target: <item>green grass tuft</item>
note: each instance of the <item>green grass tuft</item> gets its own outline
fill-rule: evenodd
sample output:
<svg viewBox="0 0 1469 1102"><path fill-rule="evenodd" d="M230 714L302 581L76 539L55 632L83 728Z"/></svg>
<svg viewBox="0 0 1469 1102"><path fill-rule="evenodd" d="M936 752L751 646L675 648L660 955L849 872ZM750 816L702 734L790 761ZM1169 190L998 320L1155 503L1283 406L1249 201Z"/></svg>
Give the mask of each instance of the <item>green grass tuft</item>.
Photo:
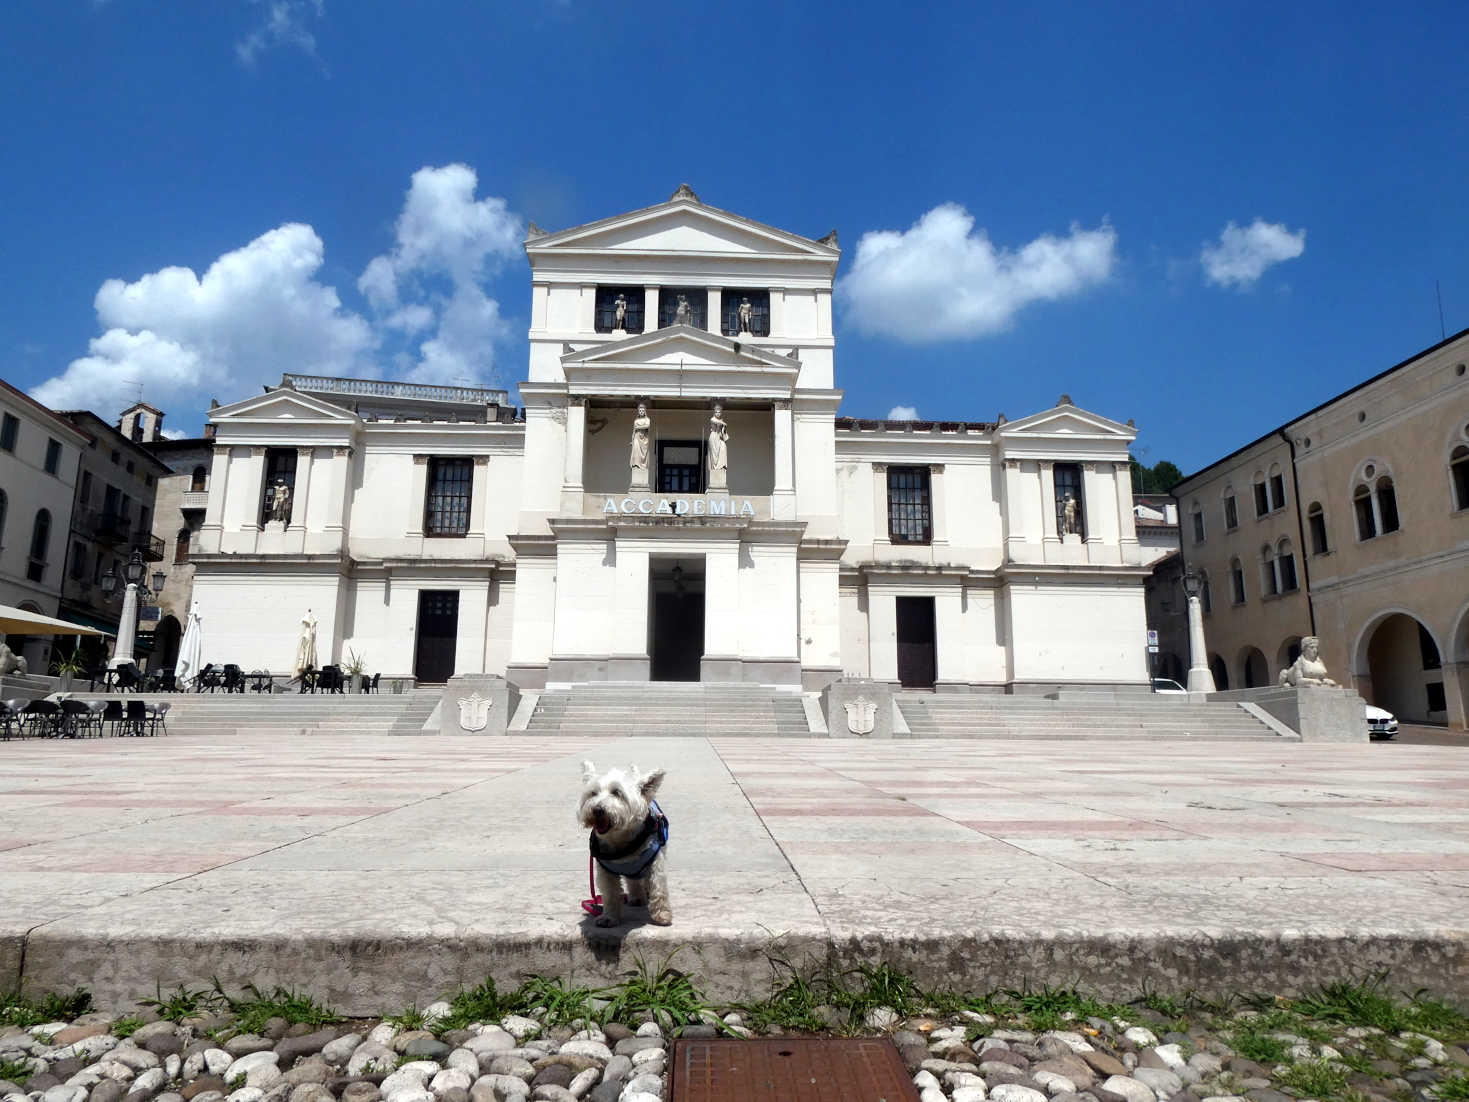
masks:
<svg viewBox="0 0 1469 1102"><path fill-rule="evenodd" d="M1434 1095L1443 1102L1469 1102L1469 1075L1458 1073L1446 1073L1433 1088Z"/></svg>
<svg viewBox="0 0 1469 1102"><path fill-rule="evenodd" d="M109 1032L121 1039L125 1039L129 1037L144 1024L143 1019L132 1017L124 1017L114 1022Z"/></svg>
<svg viewBox="0 0 1469 1102"><path fill-rule="evenodd" d="M713 1009L697 991L690 976L671 965L677 953L675 949L656 970L640 957L636 959L635 970L621 983L596 994L608 1001L600 1016L603 1021L615 1021L629 1024L647 1017L654 1019L666 1030L711 1016Z"/></svg>
<svg viewBox="0 0 1469 1102"><path fill-rule="evenodd" d="M253 984L245 985L243 997L235 998L228 995L215 979L213 997L218 1005L221 1001L235 1018L235 1029L240 1033L259 1033L271 1018L280 1018L291 1024L323 1025L341 1021L341 1016L330 1008L301 993L278 986L268 993L263 992Z"/></svg>
<svg viewBox="0 0 1469 1102"><path fill-rule="evenodd" d="M385 1017L383 1021L405 1031L421 1030L424 1026L425 1017L415 1004L404 1008L398 1015Z"/></svg>
<svg viewBox="0 0 1469 1102"><path fill-rule="evenodd" d="M1290 1045L1288 1043L1256 1028L1252 1022L1226 1035L1229 1045L1241 1056L1261 1064L1271 1065L1286 1061Z"/></svg>
<svg viewBox="0 0 1469 1102"><path fill-rule="evenodd" d="M0 1059L0 1080L8 1081L18 1086L23 1086L32 1074L30 1061L25 1059L17 1060Z"/></svg>
<svg viewBox="0 0 1469 1102"><path fill-rule="evenodd" d="M1305 1098L1320 1100L1324 1102L1343 1098L1347 1090L1348 1074L1345 1070L1329 1062L1320 1060L1308 1060L1293 1064L1277 1077L1277 1082L1289 1093Z"/></svg>
<svg viewBox="0 0 1469 1102"><path fill-rule="evenodd" d="M49 993L38 1000L33 1000L14 992L0 996L0 1025L10 1025L26 1027L52 1022L63 1021L69 1022L89 1011L92 1006L91 995L84 989L78 988L68 994Z"/></svg>
<svg viewBox="0 0 1469 1102"><path fill-rule="evenodd" d="M180 984L173 993L165 997L158 986L155 998L139 1000L139 1005L154 1010L161 1019L177 1023L215 1009L219 1006L219 997L207 989L191 989Z"/></svg>

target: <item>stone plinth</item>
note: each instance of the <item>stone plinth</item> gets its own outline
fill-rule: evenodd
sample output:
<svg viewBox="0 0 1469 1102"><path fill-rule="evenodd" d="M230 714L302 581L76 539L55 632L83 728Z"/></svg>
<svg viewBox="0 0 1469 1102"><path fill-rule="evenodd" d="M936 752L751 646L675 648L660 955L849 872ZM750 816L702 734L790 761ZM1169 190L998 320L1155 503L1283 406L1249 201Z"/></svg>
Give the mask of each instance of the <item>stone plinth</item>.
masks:
<svg viewBox="0 0 1469 1102"><path fill-rule="evenodd" d="M1209 694L1207 699L1243 702L1256 706L1298 734L1303 742L1366 742L1370 740L1365 715L1365 702L1354 690L1335 686L1303 685L1223 691Z"/></svg>
<svg viewBox="0 0 1469 1102"><path fill-rule="evenodd" d="M489 674L466 674L450 678L444 689L439 712L441 734L487 735L504 735L519 702L520 692L515 686L501 677Z"/></svg>
<svg viewBox="0 0 1469 1102"><path fill-rule="evenodd" d="M822 694L822 707L826 719L829 736L833 738L858 738L889 739L893 737L893 696L891 686L886 682L868 679L842 678L831 683Z"/></svg>

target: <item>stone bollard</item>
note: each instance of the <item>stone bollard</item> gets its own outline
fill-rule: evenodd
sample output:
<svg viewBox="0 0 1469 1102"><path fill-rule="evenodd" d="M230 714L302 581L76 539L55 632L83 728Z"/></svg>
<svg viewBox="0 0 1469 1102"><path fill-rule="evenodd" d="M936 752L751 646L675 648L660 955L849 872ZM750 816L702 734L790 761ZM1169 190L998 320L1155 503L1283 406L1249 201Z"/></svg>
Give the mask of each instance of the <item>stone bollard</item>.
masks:
<svg viewBox="0 0 1469 1102"><path fill-rule="evenodd" d="M830 738L854 738L891 739L893 735L893 690L887 682L869 679L842 678L831 683L822 693L822 705Z"/></svg>
<svg viewBox="0 0 1469 1102"><path fill-rule="evenodd" d="M489 735L504 735L519 702L520 694L515 686L500 676L488 674L454 675L446 684L439 709L441 734Z"/></svg>

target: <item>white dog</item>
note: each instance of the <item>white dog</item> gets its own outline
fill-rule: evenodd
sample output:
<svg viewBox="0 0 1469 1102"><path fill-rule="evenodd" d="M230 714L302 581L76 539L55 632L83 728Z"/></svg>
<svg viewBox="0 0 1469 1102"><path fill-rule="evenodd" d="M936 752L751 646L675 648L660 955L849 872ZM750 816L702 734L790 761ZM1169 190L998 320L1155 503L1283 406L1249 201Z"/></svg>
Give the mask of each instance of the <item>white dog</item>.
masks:
<svg viewBox="0 0 1469 1102"><path fill-rule="evenodd" d="M597 926L610 927L621 923L624 886L629 905L647 906L651 923L670 926L672 920L668 894L664 848L668 838L668 822L654 798L665 776L662 768L643 775L634 765L627 770L612 768L599 777L592 762L583 761L583 791L579 806L579 822L590 831L590 850L596 862L596 887L603 900L603 913L595 919Z"/></svg>

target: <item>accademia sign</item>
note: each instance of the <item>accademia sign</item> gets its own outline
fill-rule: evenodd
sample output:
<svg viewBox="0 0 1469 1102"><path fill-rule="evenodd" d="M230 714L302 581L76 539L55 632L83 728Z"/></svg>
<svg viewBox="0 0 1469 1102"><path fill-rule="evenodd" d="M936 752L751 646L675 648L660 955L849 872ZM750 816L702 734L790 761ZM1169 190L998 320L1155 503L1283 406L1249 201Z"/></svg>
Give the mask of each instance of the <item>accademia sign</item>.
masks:
<svg viewBox="0 0 1469 1102"><path fill-rule="evenodd" d="M749 499L733 499L720 496L677 497L627 496L619 499L610 496L605 498L601 511L603 515L697 517L757 517L754 503Z"/></svg>

